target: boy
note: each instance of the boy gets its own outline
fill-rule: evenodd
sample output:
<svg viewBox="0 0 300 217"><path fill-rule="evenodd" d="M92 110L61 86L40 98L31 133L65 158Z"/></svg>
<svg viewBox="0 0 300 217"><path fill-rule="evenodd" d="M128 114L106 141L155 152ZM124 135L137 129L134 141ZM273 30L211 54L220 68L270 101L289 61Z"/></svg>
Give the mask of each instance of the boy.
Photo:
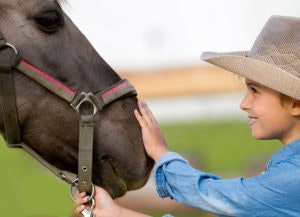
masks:
<svg viewBox="0 0 300 217"><path fill-rule="evenodd" d="M249 52L217 53L203 53L202 59L215 65L245 77L247 91L240 105L241 109L248 113L249 123L252 130L252 136L256 139L279 139L284 146L270 160L265 172L257 176L248 178L222 179L215 175L194 169L179 154L168 151L167 144L157 122L146 104L141 101L138 103L140 111L133 111L142 129L143 139L147 154L155 160L156 164L154 169L157 191L161 197L170 197L185 205L201 209L219 216L240 216L251 217L256 216L265 217L300 216L300 78L300 18L272 16L266 24ZM96 187L96 207L93 213L95 217L115 217L119 216L142 217L146 215L118 206L102 188ZM84 203L84 193L77 195L78 201L76 205ZM84 208L79 206L77 212Z"/></svg>

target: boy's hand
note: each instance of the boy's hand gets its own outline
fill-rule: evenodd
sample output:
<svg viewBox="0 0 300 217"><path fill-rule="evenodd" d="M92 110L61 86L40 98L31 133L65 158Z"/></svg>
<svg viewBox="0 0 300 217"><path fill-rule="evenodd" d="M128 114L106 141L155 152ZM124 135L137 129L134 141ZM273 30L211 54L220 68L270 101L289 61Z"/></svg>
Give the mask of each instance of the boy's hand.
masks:
<svg viewBox="0 0 300 217"><path fill-rule="evenodd" d="M142 129L142 135L143 141L145 148L146 151L149 156L156 161L165 153L168 152L167 144L159 125L157 121L148 107L146 103L140 100L138 102L139 111L136 109L134 112L135 116L139 123Z"/></svg>
<svg viewBox="0 0 300 217"><path fill-rule="evenodd" d="M85 209L85 205L83 204L87 203L86 193L85 192L79 193L78 191L75 195L75 198L76 200L74 204L74 210L73 217L82 217L81 212Z"/></svg>
<svg viewBox="0 0 300 217"><path fill-rule="evenodd" d="M92 214L97 217L116 217L121 216L120 212L121 208L118 206L110 196L107 191L106 191L102 188L98 186L95 186L95 193L94 198L96 203L94 208ZM74 217L82 217L84 216L80 213L85 209L89 209L91 208L85 205L88 201L86 197L86 192L80 193L77 192L75 195L76 200L74 204Z"/></svg>

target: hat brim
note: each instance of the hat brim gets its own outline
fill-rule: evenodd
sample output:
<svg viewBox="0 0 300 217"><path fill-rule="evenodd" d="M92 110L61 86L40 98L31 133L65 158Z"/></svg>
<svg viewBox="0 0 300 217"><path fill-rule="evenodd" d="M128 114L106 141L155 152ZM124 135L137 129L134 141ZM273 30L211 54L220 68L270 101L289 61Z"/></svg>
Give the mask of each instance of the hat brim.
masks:
<svg viewBox="0 0 300 217"><path fill-rule="evenodd" d="M282 93L295 99L300 100L300 79L293 75L280 68L268 63L252 58L246 57L248 51L243 51L239 52L221 53L209 52L205 52L201 55L201 59L205 61L215 65L219 67L232 72L259 83L272 89Z"/></svg>

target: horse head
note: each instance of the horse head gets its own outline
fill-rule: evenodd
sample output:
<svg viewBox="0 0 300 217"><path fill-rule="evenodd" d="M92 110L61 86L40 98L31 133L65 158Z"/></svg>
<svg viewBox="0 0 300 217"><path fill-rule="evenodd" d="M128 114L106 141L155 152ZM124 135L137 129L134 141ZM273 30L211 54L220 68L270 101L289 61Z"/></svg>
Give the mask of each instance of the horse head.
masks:
<svg viewBox="0 0 300 217"><path fill-rule="evenodd" d="M33 65L76 92L88 91L94 93L106 89L121 80L114 70L101 58L86 38L77 28L63 11L61 7L61 1L47 0L0 0L0 31L5 39L16 48L20 56L24 58ZM132 111L137 108L135 96L128 96L114 101L107 105L94 116L93 149L93 165L92 178L94 184L104 187L114 198L122 196L126 191L142 187L147 180L154 162L145 154L140 129ZM22 73L17 69L12 69L13 81L16 99L16 103L21 140L48 162L58 168L72 172L77 173L79 133L79 118L77 113L68 103ZM0 49L0 62L6 62L11 53L10 49ZM4 132L4 115L0 112L0 130Z"/></svg>

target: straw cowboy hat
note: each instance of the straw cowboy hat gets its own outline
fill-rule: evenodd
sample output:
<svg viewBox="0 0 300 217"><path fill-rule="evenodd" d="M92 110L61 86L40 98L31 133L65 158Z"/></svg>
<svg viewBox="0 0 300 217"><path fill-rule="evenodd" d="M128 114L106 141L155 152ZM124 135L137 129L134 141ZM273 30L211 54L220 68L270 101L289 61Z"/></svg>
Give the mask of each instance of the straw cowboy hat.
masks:
<svg viewBox="0 0 300 217"><path fill-rule="evenodd" d="M300 18L280 16L272 16L265 25L256 40L251 50L249 51L224 53L204 52L201 57L205 61L259 83L272 89L282 93L295 99L300 100Z"/></svg>

